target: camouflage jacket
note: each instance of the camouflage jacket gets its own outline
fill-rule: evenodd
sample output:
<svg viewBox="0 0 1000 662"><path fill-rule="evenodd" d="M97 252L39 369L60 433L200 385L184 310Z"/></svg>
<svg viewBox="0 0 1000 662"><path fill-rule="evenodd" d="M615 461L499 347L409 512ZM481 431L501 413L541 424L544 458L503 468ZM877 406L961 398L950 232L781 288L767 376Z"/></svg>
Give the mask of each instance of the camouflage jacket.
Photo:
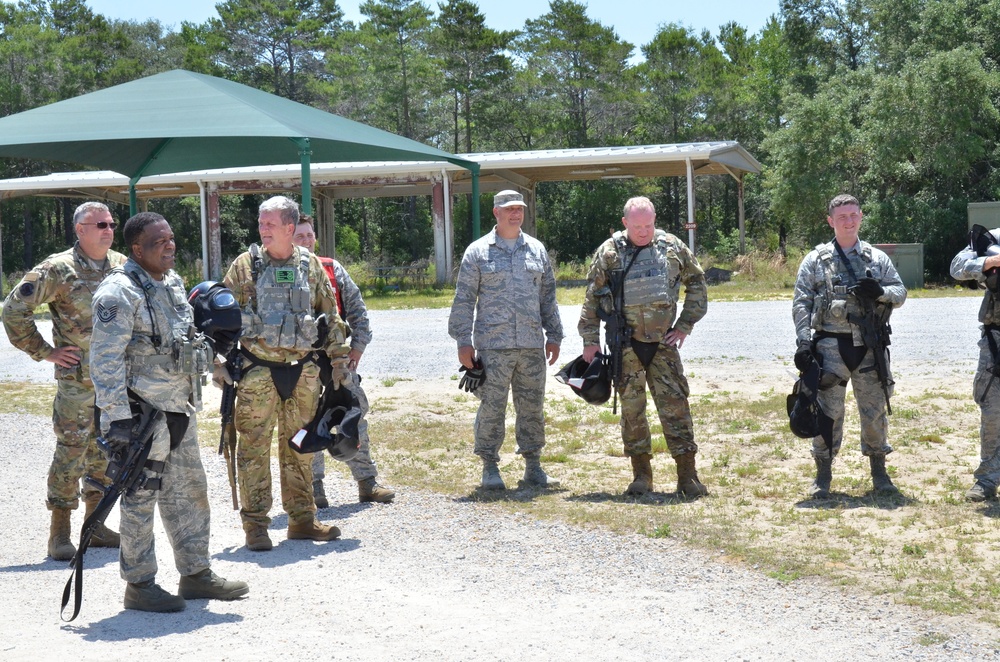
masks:
<svg viewBox="0 0 1000 662"><path fill-rule="evenodd" d="M99 286L93 298L94 325L91 343L91 373L95 389L96 403L106 416L106 422L131 418L127 392L128 388L155 407L163 411L192 414L199 406L196 384L211 365L212 355L204 336L195 332L192 309L187 300L183 281L174 271L167 272L161 281L155 281L130 258L122 269L113 271Z"/></svg>
<svg viewBox="0 0 1000 662"><path fill-rule="evenodd" d="M555 277L545 247L536 239L521 232L512 252L498 238L495 229L468 246L462 259L448 325L450 336L456 340L459 347L472 346L481 349L541 348L548 343L559 345L564 335L555 294Z"/></svg>
<svg viewBox="0 0 1000 662"><path fill-rule="evenodd" d="M985 283L987 275L982 272L986 256L979 256L976 250L969 246L965 246L952 260L950 268L950 275L959 281L974 280L981 284ZM994 293L987 287L979 312L979 322L988 325L1000 325L1000 306ZM995 240L1000 241L1000 228L989 231Z"/></svg>
<svg viewBox="0 0 1000 662"><path fill-rule="evenodd" d="M73 368L55 367L55 379L67 379L89 384L89 354L92 325L92 297L99 284L112 269L123 265L127 257L114 251L109 251L101 269L94 269L91 261L81 252L78 242L70 249L50 256L26 274L9 295L4 303L2 317L4 326L11 344L25 352L35 361L44 360L54 351L38 330L33 314L36 307L47 304L53 321L53 343L56 347L76 346L82 349L81 362Z"/></svg>
<svg viewBox="0 0 1000 662"><path fill-rule="evenodd" d="M372 339L372 335L366 307L359 288L344 267L338 261L332 260L336 287L343 305L343 313L350 331L350 348L363 352Z"/></svg>
<svg viewBox="0 0 1000 662"><path fill-rule="evenodd" d="M708 297L704 273L695 257L682 240L658 228L648 246L637 248L629 242L625 231L618 231L598 248L593 257L578 327L584 346L600 344L599 308L609 313L614 309L608 274L611 270L629 268L624 285L624 315L633 332L633 338L642 342L660 342L671 327L690 335L695 324L707 314ZM685 287L684 304L678 317L677 313L681 283Z"/></svg>
<svg viewBox="0 0 1000 662"><path fill-rule="evenodd" d="M308 264L308 283L282 283L288 291L287 302L280 312L289 313L293 311L291 300L293 286L304 285L308 288L308 301L304 302L309 317L315 319L321 314L326 314L329 324L329 332L324 350L331 356L342 356L347 354L351 348L346 341L347 330L337 311L336 299L328 277L317 257L305 249L295 246L293 253L286 261L272 262L266 251L261 251L261 263L256 283L253 273L253 257L249 251L242 254L231 265L224 279L225 285L232 290L240 307L244 312L244 333L248 333L246 320L257 316L258 284L266 269L296 269L305 260ZM290 362L304 359L311 351L303 349L291 349L279 346L270 339L280 334L281 328L274 328L271 314L259 318L263 324L259 335L245 337L240 340L241 346L259 358L267 361Z"/></svg>
<svg viewBox="0 0 1000 662"><path fill-rule="evenodd" d="M811 340L813 330L834 333L853 333L855 346L863 345L859 330L847 320L847 314L860 315L862 311L858 299L847 291L857 283L851 272L858 278L870 276L880 282L885 292L879 299L881 303L897 308L905 302L907 292L888 255L860 239L855 246L844 252L851 264L850 270L842 261L833 241L819 245L804 257L799 269L794 291L792 308L797 340Z"/></svg>

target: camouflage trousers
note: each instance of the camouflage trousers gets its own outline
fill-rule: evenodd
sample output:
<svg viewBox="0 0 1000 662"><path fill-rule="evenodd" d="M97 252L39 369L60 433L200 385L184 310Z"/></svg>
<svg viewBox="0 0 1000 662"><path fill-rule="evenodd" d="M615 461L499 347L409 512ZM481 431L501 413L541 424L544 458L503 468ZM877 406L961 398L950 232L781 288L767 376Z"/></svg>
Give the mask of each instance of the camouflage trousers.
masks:
<svg viewBox="0 0 1000 662"><path fill-rule="evenodd" d="M238 387L234 421L239 437L236 461L241 503L241 517L245 528L269 525L272 500L271 450L274 428L277 423L279 474L282 507L288 515L289 523L302 523L312 521L316 510L312 489L312 454L300 454L291 449L288 440L313 418L320 393L319 368L313 363L304 363L301 375L289 399L282 402L267 367L253 366L244 375Z"/></svg>
<svg viewBox="0 0 1000 662"><path fill-rule="evenodd" d="M697 451L698 446L694 441L693 423L688 402L689 388L679 353L675 347L660 345L648 368L644 368L635 352L627 347L623 353L622 383L619 393L621 409L621 432L625 455L632 456L651 453L652 447L650 430L646 415L646 389L647 385L658 413L668 449L673 456Z"/></svg>
<svg viewBox="0 0 1000 662"><path fill-rule="evenodd" d="M994 488L1000 485L1000 378L993 378L992 371L994 362L989 349L987 340L984 335L979 341L980 353L973 384L974 398L980 408L980 463L974 473L975 479ZM993 331L994 338L1000 343L1000 332Z"/></svg>
<svg viewBox="0 0 1000 662"><path fill-rule="evenodd" d="M49 509L74 509L78 507L81 490L81 478L88 476L103 484L108 484L105 475L108 461L97 445L94 424L94 388L90 382L83 383L72 380L62 379L57 381L57 390L53 405L53 427L56 439L56 445L47 480L47 505ZM82 490L85 498L99 498L101 491L84 480Z"/></svg>
<svg viewBox="0 0 1000 662"><path fill-rule="evenodd" d="M358 426L359 438L359 449L357 455L351 460L346 463L355 481L360 481L378 476L377 468L370 455L370 441L368 430L367 416L369 409L369 402L365 392L361 386L361 378L357 373L353 373L353 381L350 390L358 399L362 414L362 419ZM325 460L328 454L323 452L313 454L313 479L322 481L325 477Z"/></svg>
<svg viewBox="0 0 1000 662"><path fill-rule="evenodd" d="M887 441L888 425L885 396L874 368L874 357L869 349L859 366L852 373L845 364L836 338L823 338L818 341L817 350L822 357L822 370L826 373L833 373L843 382L850 381L859 412L861 432L861 451L864 456L887 454L893 450ZM839 453L842 441L845 409L846 387L839 383L828 389L819 391L817 402L823 412L833 420L832 457ZM813 456L819 458L831 458L831 452L822 436L813 438Z"/></svg>
<svg viewBox="0 0 1000 662"><path fill-rule="evenodd" d="M196 416L191 415L187 429L178 447L170 450L170 437L165 421L161 420L155 425L149 460L166 462L161 474L147 468L145 472L150 477L160 477L161 485L159 490L142 489L122 497L120 530L121 536L120 563L121 576L129 583L137 583L153 579L158 571L154 543L154 507L158 507L161 520L174 553L175 565L181 576L197 573L209 567L210 563L208 552L210 521L207 482L198 445Z"/></svg>
<svg viewBox="0 0 1000 662"><path fill-rule="evenodd" d="M544 348L531 349L486 349L478 351L486 372L486 380L474 393L481 401L474 424L475 454L485 460L498 462L500 458L500 450L505 438L506 409L509 393L513 393L513 403L516 417L515 434L518 454L538 453L545 446L544 413L546 366Z"/></svg>

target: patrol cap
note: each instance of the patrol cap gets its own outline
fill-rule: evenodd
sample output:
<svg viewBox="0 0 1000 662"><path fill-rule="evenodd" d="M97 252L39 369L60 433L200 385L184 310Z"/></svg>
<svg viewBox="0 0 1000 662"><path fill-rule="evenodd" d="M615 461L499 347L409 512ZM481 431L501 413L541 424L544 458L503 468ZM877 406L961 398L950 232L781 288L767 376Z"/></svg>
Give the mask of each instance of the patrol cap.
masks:
<svg viewBox="0 0 1000 662"><path fill-rule="evenodd" d="M494 195L494 208L503 208L513 206L520 206L525 207L527 206L523 199L523 195L513 190L503 190Z"/></svg>

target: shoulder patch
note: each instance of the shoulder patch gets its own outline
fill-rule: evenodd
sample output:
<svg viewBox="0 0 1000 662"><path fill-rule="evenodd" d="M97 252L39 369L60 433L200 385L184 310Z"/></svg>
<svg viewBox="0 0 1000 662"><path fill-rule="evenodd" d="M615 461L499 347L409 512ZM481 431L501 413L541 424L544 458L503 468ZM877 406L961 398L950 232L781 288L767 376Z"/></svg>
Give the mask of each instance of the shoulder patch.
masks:
<svg viewBox="0 0 1000 662"><path fill-rule="evenodd" d="M99 302L95 309L96 316L101 323L106 324L112 322L116 318L118 311L118 305L116 304L106 306L103 302Z"/></svg>

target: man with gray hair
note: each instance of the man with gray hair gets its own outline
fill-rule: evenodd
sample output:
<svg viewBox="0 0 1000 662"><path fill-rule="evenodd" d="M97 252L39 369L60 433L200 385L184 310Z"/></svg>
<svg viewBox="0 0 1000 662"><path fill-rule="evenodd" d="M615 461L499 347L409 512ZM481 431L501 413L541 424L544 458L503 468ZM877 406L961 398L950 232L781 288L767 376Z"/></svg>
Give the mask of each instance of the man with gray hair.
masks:
<svg viewBox="0 0 1000 662"><path fill-rule="evenodd" d="M522 232L525 205L522 194L505 189L495 195L493 213L498 222L491 232L470 244L463 257L449 320L449 334L457 341L459 361L465 370L485 372L485 380L471 389L481 401L474 428L476 454L483 462L482 489L501 490L506 488L499 470L500 451L505 435L505 417L508 395L512 390L516 419L517 452L525 458L525 471L522 483L528 486L555 487L560 483L547 476L539 462L545 439L543 411L547 360L550 366L558 359L563 331L555 294L555 277L545 247L536 239Z"/></svg>
<svg viewBox="0 0 1000 662"><path fill-rule="evenodd" d="M249 551L267 551L273 548L268 532L272 502L270 454L274 429L277 424L282 507L288 515L287 538L327 541L339 538L340 528L316 521L316 506L312 489L311 455L297 453L289 445L289 440L314 417L321 393L320 369L313 358L319 336L318 317L326 315L329 332L322 347L331 359L334 383L347 386L351 384L345 326L337 312L336 296L318 257L293 242L299 212L297 203L283 196L273 197L260 204L258 224L261 247L254 244L233 262L223 281L235 296L244 316L239 350L244 366L237 391L234 421L239 438L236 457L243 527Z"/></svg>
<svg viewBox="0 0 1000 662"><path fill-rule="evenodd" d="M624 451L632 466L633 480L624 491L626 495L640 497L653 490L652 441L646 414L646 392L648 387L660 420L667 447L676 464L678 495L691 498L705 496L708 492L697 474L695 458L698 451L688 399L689 389L679 351L688 335L707 312L708 298L704 273L692 252L678 237L655 227L656 215L654 205L647 197L634 197L625 202L622 221L624 228L602 243L594 253L578 327L583 343L583 360L590 364L600 350L600 318L614 313L624 317L631 335L622 339L626 344L621 351L621 374L616 385L622 408L620 425ZM679 310L681 284L685 287L683 303Z"/></svg>
<svg viewBox="0 0 1000 662"><path fill-rule="evenodd" d="M76 551L71 539L71 514L79 505L82 478L87 477L101 484L107 484L105 473L108 462L96 444L94 401L95 395L89 369L89 354L92 329L92 294L110 270L125 264L126 256L111 250L116 225L107 206L98 202L84 202L74 212L74 226L77 240L71 248L48 257L28 272L14 288L3 305L2 320L10 342L36 361L46 360L54 364L57 389L53 405L53 425L57 443L48 476L47 507L52 512L47 554L55 560L70 560ZM38 329L33 316L35 308L47 304L52 320L52 345L48 343ZM119 535L101 523L96 529L90 544L96 547L119 547ZM102 493L96 486L83 481L82 492L88 517L100 501Z"/></svg>

